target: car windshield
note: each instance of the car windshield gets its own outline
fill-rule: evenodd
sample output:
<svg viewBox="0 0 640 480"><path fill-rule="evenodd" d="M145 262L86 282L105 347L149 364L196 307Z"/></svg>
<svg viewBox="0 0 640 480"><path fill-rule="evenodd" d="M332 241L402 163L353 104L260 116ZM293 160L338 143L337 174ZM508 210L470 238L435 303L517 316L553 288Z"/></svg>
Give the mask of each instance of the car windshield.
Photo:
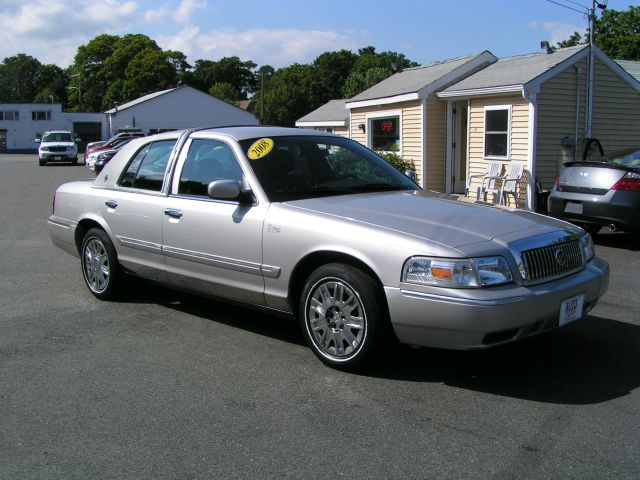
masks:
<svg viewBox="0 0 640 480"><path fill-rule="evenodd" d="M67 132L51 132L45 134L42 138L41 142L73 142L72 138L71 133Z"/></svg>
<svg viewBox="0 0 640 480"><path fill-rule="evenodd" d="M379 191L406 190L417 190L419 187L385 160L355 141L346 138L310 135L255 138L239 142L248 159L253 170L270 201L277 202L334 195L341 195Z"/></svg>

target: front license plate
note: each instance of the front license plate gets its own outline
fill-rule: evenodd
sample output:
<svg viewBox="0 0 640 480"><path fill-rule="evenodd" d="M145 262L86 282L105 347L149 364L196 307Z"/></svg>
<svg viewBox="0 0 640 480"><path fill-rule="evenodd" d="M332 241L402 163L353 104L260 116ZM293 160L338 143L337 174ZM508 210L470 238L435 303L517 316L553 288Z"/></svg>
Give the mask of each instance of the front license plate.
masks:
<svg viewBox="0 0 640 480"><path fill-rule="evenodd" d="M583 205L580 203L572 202L568 202L565 206L565 212L570 213L582 214L583 212Z"/></svg>
<svg viewBox="0 0 640 480"><path fill-rule="evenodd" d="M58 160L57 161L61 160L61 156L54 156L54 160Z"/></svg>
<svg viewBox="0 0 640 480"><path fill-rule="evenodd" d="M583 313L584 297L584 293L576 296L569 298L561 302L560 311L559 326L562 326L573 321L577 320L581 318Z"/></svg>

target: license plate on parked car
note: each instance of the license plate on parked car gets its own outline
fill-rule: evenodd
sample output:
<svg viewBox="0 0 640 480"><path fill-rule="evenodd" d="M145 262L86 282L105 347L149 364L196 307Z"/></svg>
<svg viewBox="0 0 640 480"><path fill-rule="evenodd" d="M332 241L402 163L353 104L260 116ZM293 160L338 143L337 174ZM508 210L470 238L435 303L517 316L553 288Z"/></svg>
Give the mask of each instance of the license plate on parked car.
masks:
<svg viewBox="0 0 640 480"><path fill-rule="evenodd" d="M61 160L61 156L54 156L54 160Z"/></svg>
<svg viewBox="0 0 640 480"><path fill-rule="evenodd" d="M562 326L566 324L579 319L582 317L584 301L584 293L576 296L569 298L561 302L560 311L559 326Z"/></svg>
<svg viewBox="0 0 640 480"><path fill-rule="evenodd" d="M583 207L582 203L571 202L567 202L565 206L565 212L570 213L582 214L583 212Z"/></svg>

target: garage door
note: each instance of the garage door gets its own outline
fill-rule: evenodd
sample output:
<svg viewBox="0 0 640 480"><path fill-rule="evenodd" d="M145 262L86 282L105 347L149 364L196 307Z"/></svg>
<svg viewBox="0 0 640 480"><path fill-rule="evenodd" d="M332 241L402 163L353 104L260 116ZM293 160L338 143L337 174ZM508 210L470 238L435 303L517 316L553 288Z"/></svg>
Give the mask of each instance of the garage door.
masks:
<svg viewBox="0 0 640 480"><path fill-rule="evenodd" d="M102 140L102 123L94 122L74 122L73 127L75 135L80 138L79 147L79 151L84 152L87 143Z"/></svg>

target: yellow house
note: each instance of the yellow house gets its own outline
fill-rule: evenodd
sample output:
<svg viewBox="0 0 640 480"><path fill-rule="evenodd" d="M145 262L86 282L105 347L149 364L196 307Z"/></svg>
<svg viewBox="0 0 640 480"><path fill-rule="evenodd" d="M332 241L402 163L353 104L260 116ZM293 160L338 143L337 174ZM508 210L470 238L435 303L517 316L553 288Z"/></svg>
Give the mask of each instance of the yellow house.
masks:
<svg viewBox="0 0 640 480"><path fill-rule="evenodd" d="M522 162L526 173L518 207L534 208L533 184L536 180L544 187L550 187L555 181L564 162L581 158L586 138L597 138L606 151L640 145L640 82L595 46L592 51L588 44L558 50L552 53L541 53L503 58L437 93L438 98L446 102L447 120L447 148L444 160L447 180L444 191L462 193L467 176L483 174L489 161L500 162L505 166L513 162Z"/></svg>
<svg viewBox="0 0 640 480"><path fill-rule="evenodd" d="M497 58L487 51L475 55L438 62L428 65L407 69L395 74L347 101L346 106L350 113L349 126L349 136L375 151L396 151L404 158L412 161L420 185L426 189L444 191L445 185L445 170L444 166L446 129L446 103L437 98L436 93L446 87L495 62Z"/></svg>

